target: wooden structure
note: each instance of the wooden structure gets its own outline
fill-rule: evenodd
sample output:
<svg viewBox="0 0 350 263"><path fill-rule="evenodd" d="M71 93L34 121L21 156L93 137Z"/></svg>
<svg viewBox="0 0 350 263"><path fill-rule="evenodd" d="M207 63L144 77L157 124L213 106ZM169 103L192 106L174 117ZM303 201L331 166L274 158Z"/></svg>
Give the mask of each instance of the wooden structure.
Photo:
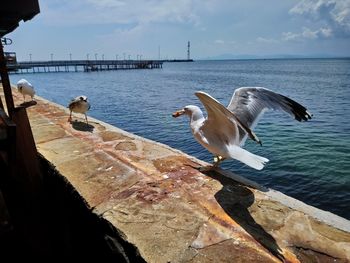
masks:
<svg viewBox="0 0 350 263"><path fill-rule="evenodd" d="M7 64L8 52L5 57L3 46L13 42L7 38L2 37L16 28L21 20L25 21L31 19L40 12L39 5L37 0L12 0L6 1L0 5L0 35L1 39L0 48L0 66L1 82L4 94L6 105L6 109L0 97L0 167L1 171L0 180L0 219L5 220L0 222L0 246L5 248L3 257L14 254L9 250L19 248L24 250L24 255L29 256L37 254L40 251L41 256L50 255L50 246L47 241L48 234L45 230L45 223L43 220L43 180L36 147L26 110L25 105L15 107L6 64ZM24 245L18 246L19 239ZM6 229L1 228L6 224Z"/></svg>
<svg viewBox="0 0 350 263"><path fill-rule="evenodd" d="M12 32L16 28L17 28L20 21L26 21L32 19L35 15L39 13L40 11L38 0L13 0L9 1L2 1L0 8L0 37L2 37L8 33Z"/></svg>

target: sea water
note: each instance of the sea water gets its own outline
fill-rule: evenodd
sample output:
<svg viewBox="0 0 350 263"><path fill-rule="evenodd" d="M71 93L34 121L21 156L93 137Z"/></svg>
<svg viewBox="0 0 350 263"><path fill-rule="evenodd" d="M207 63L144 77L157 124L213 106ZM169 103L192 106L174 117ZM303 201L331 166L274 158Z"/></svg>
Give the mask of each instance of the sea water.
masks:
<svg viewBox="0 0 350 263"><path fill-rule="evenodd" d="M305 106L314 115L311 121L300 123L284 112L267 111L254 131L263 143L262 147L251 141L247 141L245 148L253 153L266 157L270 160L263 170L257 171L235 160L227 160L222 163L223 168L296 198L306 203L350 219L350 116L350 59L275 59L273 60L244 60L198 61L191 63L164 63L162 69L124 70L117 71L21 74L13 74L9 77L14 85L20 78L25 78L33 84L38 95L57 103L67 105L72 98L82 94L87 96L91 104L89 115L133 133L163 143L206 161L212 162L213 156L194 140L190 130L188 118L172 118L171 113L189 104L198 105L206 112L194 92L200 90L208 93L225 105L228 104L235 89L244 86L256 86L265 87L290 97Z"/></svg>

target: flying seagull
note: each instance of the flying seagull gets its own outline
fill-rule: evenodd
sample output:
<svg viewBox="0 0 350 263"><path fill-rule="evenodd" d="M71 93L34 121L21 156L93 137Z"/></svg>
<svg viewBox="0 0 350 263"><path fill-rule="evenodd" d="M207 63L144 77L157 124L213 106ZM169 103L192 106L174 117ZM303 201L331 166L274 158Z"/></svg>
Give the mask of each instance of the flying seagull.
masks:
<svg viewBox="0 0 350 263"><path fill-rule="evenodd" d="M17 83L17 88L19 92L23 95L24 103L25 101L25 96L28 95L31 97L32 101L34 101L33 100L35 93L34 87L33 87L31 83L30 83L25 79L20 79Z"/></svg>
<svg viewBox="0 0 350 263"><path fill-rule="evenodd" d="M252 130L254 129L264 112L269 109L285 111L299 121L307 121L313 116L308 112L306 108L295 101L287 97L262 87L243 87L236 89L227 108L214 98L205 92L199 91L195 93L205 107L208 116L205 118L200 108L193 105L189 105L173 113L172 117L178 117L182 115L187 115L190 119L190 126L195 139L204 147L215 156L213 166L214 168L218 166L220 162L227 158L235 159L257 170L261 170L268 161L268 159L254 154L242 148L248 136L261 145L262 143Z"/></svg>
<svg viewBox="0 0 350 263"><path fill-rule="evenodd" d="M71 100L71 101L68 106L68 107L70 110L70 115L68 119L68 122L71 122L72 118L72 112L80 113L85 115L85 119L87 124L88 124L86 113L90 108L90 104L88 101L87 97L82 95L83 96L79 96Z"/></svg>

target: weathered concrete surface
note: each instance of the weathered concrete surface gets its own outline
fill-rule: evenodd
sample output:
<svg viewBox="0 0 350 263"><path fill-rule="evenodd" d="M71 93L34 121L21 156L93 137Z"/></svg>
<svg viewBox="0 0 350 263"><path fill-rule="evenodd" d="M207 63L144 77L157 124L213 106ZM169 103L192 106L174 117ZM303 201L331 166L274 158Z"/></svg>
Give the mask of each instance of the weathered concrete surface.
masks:
<svg viewBox="0 0 350 263"><path fill-rule="evenodd" d="M127 240L138 248L142 257L149 262L282 262L350 262L350 222L332 214L306 205L294 199L272 190L264 189L249 181L224 171L203 174L195 168L205 163L161 144L144 139L126 132L95 119L89 117L89 127L84 122L83 116L75 115L73 124L67 122L69 113L66 108L36 97L37 104L28 108L28 112L38 150L69 181L95 213L109 221L121 234ZM17 104L22 103L22 97L14 91L14 97ZM235 179L228 179L224 174Z"/></svg>

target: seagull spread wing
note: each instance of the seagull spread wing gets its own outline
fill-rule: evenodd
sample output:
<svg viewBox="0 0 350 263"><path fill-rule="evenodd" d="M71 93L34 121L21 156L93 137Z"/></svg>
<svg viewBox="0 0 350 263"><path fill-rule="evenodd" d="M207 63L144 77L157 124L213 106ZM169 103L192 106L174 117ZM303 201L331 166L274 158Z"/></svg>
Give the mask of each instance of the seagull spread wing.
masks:
<svg viewBox="0 0 350 263"><path fill-rule="evenodd" d="M242 123L251 129L253 129L265 111L269 109L285 111L299 121L306 121L311 118L311 114L307 110L306 108L293 100L285 96L276 93L271 91L265 88L257 87L244 87L242 88L236 89L227 108L230 111L239 118ZM241 145L244 144L246 137L246 133L240 130L240 137Z"/></svg>
<svg viewBox="0 0 350 263"><path fill-rule="evenodd" d="M238 139L237 133L238 133L237 127L243 130L247 134L254 140L260 143L260 142L256 135L252 132L250 128L240 121L234 113L230 111L224 106L219 102L208 94L202 91L194 93L200 100L206 109L208 114L207 121L206 125L210 126L210 129L216 129L220 131L220 134L225 134L230 137L229 141Z"/></svg>

